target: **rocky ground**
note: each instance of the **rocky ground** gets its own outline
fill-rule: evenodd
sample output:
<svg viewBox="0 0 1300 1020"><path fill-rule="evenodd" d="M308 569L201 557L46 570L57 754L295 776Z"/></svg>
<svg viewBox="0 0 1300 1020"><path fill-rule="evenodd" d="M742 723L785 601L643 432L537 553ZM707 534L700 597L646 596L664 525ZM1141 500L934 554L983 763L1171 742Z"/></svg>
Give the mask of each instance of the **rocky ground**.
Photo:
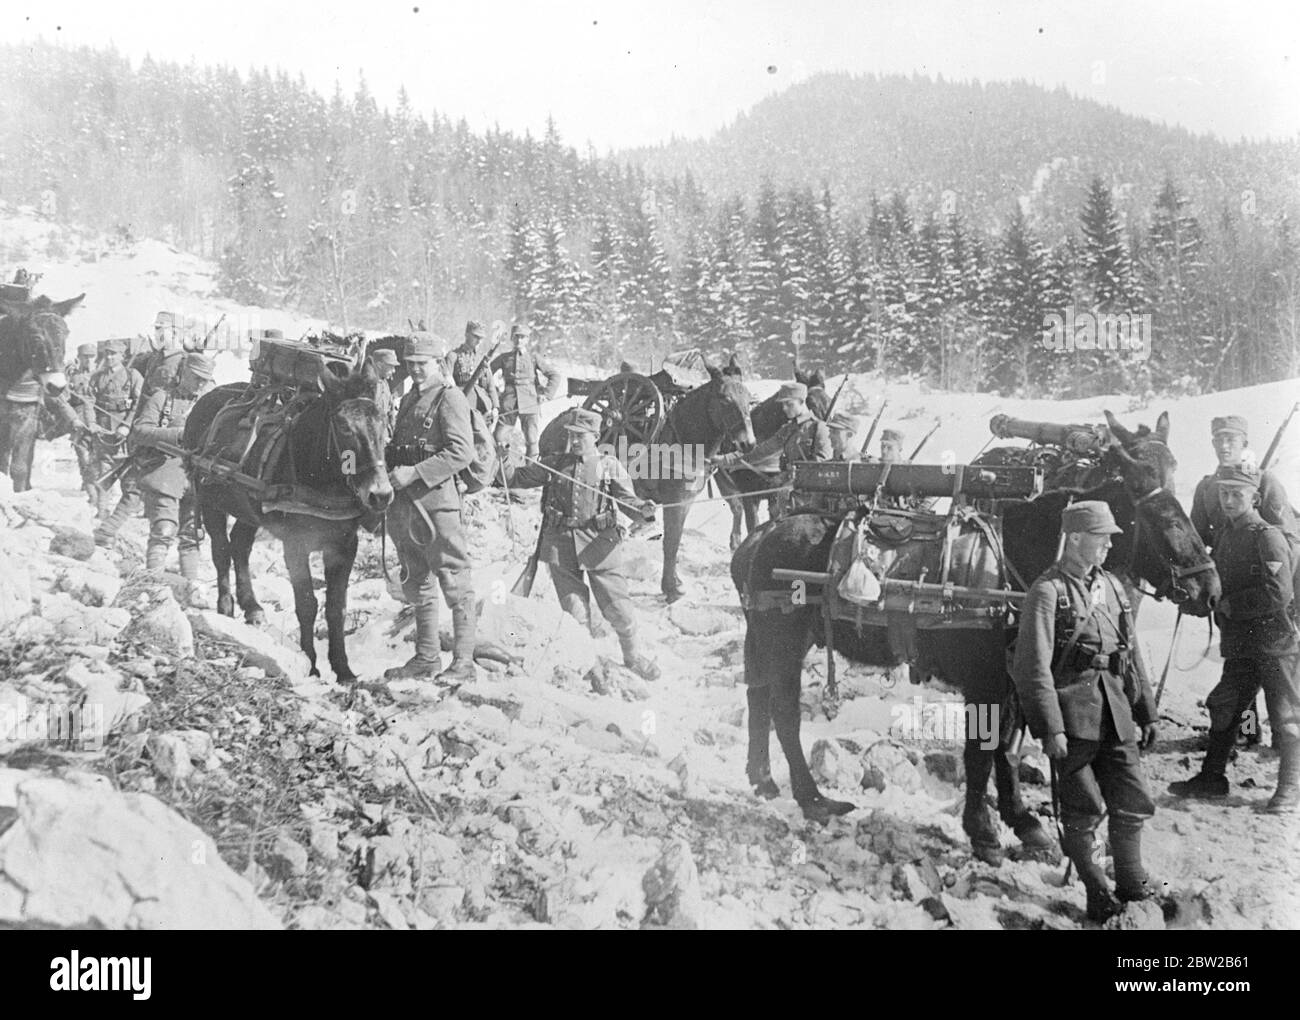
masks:
<svg viewBox="0 0 1300 1020"><path fill-rule="evenodd" d="M752 796L744 779L743 621L727 574L726 507L709 503L695 510L684 547L691 594L670 608L658 596L658 546L653 533L630 543L632 587L646 645L664 669L661 680L648 684L620 667L615 638L594 639L559 610L544 575L528 601L507 594L536 534L536 500L511 506L498 494L474 496L469 517L481 606L480 633L519 658L513 665L484 664L479 682L454 690L382 680L383 669L410 656L411 625L384 585L377 542L366 535L349 594L349 653L362 682L354 688L307 676L278 547L268 540L254 548L255 579L270 621L261 631L215 616L210 566L192 598L175 577L152 578L139 571L146 523L132 521L114 550L95 550L70 448L65 439L39 448L35 491L14 497L0 481L0 926L395 928L546 926L586 928L685 927L1070 928L1083 925L1083 890L1059 866L1012 858L997 868L973 861L961 828L961 745L898 731L899 705L955 699L953 692L840 662L843 700L832 721L821 708L822 663L811 655L805 672L805 742L825 787L860 807L824 828L805 823L788 795L768 803ZM1294 928L1300 918L1300 822L1259 813L1277 772L1271 751L1243 751L1232 768L1233 794L1223 805L1180 804L1162 793L1168 782L1194 771L1206 717L1197 703L1215 681L1217 653L1199 662L1204 632L1183 632L1171 676L1164 744L1145 760L1160 808L1145 839L1149 868L1168 883L1165 897L1110 923L1122 927ZM1142 616L1149 661L1162 666L1173 615L1153 605ZM1031 747L1022 768L1032 803L1046 805L1045 760ZM82 737L52 731L50 705L81 709ZM774 741L776 778L789 789Z"/></svg>

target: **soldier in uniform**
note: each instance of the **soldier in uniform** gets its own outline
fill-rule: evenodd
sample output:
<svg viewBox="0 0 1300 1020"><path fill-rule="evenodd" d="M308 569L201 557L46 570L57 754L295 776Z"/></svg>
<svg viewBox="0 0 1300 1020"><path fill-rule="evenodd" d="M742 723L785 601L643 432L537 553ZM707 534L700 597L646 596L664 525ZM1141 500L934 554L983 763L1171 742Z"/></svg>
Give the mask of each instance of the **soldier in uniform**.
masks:
<svg viewBox="0 0 1300 1020"><path fill-rule="evenodd" d="M493 374L501 372L503 380L499 404L500 415L495 430L494 439L499 448L507 447L517 422L523 430L528 458L535 459L538 455L540 401L554 398L558 392L562 377L560 372L544 359L536 358L528 349L529 329L522 325L514 325L511 330L512 349L498 356L491 362L490 369ZM544 383L545 389L539 398L538 386L539 380Z"/></svg>
<svg viewBox="0 0 1300 1020"><path fill-rule="evenodd" d="M1031 733L1040 740L1058 776L1063 850L1073 861L1086 888L1088 918L1100 922L1122 909L1118 903L1147 898L1152 889L1141 862L1140 838L1143 823L1155 810L1141 769L1139 750L1152 748L1157 736L1157 712L1147 672L1138 652L1130 607L1117 579L1101 567L1111 546L1111 535L1120 533L1106 502L1088 500L1066 507L1062 514L1063 545L1060 559L1037 578L1025 597L1011 674ZM1113 895L1094 851L1095 831L1107 813L1116 882Z"/></svg>
<svg viewBox="0 0 1300 1020"><path fill-rule="evenodd" d="M482 324L471 319L467 324L463 343L453 351L449 358L452 380L463 391L482 359L480 350L485 334ZM491 371L485 367L469 394L472 403L490 425L496 413L497 397Z"/></svg>
<svg viewBox="0 0 1300 1020"><path fill-rule="evenodd" d="M567 452L516 468L507 480L511 489L544 486L542 498L543 520L538 549L539 560L549 566L562 609L599 634L590 606L591 594L604 617L618 635L626 666L648 681L659 678L659 667L637 650L635 623L619 548L623 535L617 524L617 511L637 520L655 517L655 503L637 498L627 472L617 458L599 453L596 444L602 417L593 411L578 408L565 428L569 435Z"/></svg>
<svg viewBox="0 0 1300 1020"><path fill-rule="evenodd" d="M852 462L860 459L858 447L853 443L860 425L860 420L856 416L837 410L827 422L831 444L833 461Z"/></svg>
<svg viewBox="0 0 1300 1020"><path fill-rule="evenodd" d="M1261 686L1281 753L1278 786L1266 809L1274 813L1290 813L1300 805L1300 686L1297 682L1297 653L1300 649L1291 615L1293 586L1290 550L1280 529L1264 521L1259 512L1260 476L1239 466L1217 472L1215 480L1221 522L1213 554L1223 593L1214 611L1221 631L1222 678L1205 701L1210 717L1209 745L1199 775L1170 785L1170 792L1182 797L1221 798L1228 794L1226 767L1234 745L1242 713L1252 704Z"/></svg>
<svg viewBox="0 0 1300 1020"><path fill-rule="evenodd" d="M1226 525L1218 497L1218 480L1243 465L1249 470L1248 460L1253 460L1253 451L1249 449L1247 421L1240 415L1229 415L1212 419L1212 443L1219 465L1215 473L1204 477L1198 484L1194 493L1190 518L1205 544L1212 550ZM1293 567L1300 572L1300 525L1281 482L1273 472L1265 470L1259 474L1258 513L1263 521L1280 529L1290 547ZM1260 722L1256 700L1243 717L1243 738L1248 745L1259 744ZM1293 573L1293 589L1300 583ZM1278 747L1276 732L1274 743Z"/></svg>
<svg viewBox="0 0 1300 1020"><path fill-rule="evenodd" d="M794 461L824 461L832 459L833 451L830 435L826 423L817 418L806 405L807 387L802 383L795 382L782 384L777 397L787 421L778 431L746 452L739 451L710 457L710 463L718 467L726 468L742 465L758 470L756 466L778 454L780 476L775 485L785 485L791 481ZM790 501L790 494L787 490L776 495L773 519L784 515Z"/></svg>
<svg viewBox="0 0 1300 1020"><path fill-rule="evenodd" d="M880 442L880 451L879 462L886 463L900 463L904 461L903 448L904 437L901 431L893 428L886 428L881 431Z"/></svg>
<svg viewBox="0 0 1300 1020"><path fill-rule="evenodd" d="M91 341L77 346L77 358L65 367L67 382L66 395L78 418L87 430L72 441L76 456L83 490L94 505L98 504L98 488L96 481L94 449L90 431L94 423L93 397L90 392L90 382L94 369L99 346Z"/></svg>
<svg viewBox="0 0 1300 1020"><path fill-rule="evenodd" d="M375 399L386 423L385 442L392 435L397 409L397 401L393 395L392 383L398 364L397 353L387 348L374 350L367 358L379 379Z"/></svg>
<svg viewBox="0 0 1300 1020"><path fill-rule="evenodd" d="M169 548L179 539L180 574L188 580L198 580L200 536L193 493L185 466L181 459L154 447L157 442L180 444L188 415L197 399L211 384L214 366L210 358L196 352L187 353L174 381L164 388L156 390L147 397L131 428L130 441L149 526L149 536L146 548L146 568L154 572L165 569Z"/></svg>
<svg viewBox="0 0 1300 1020"><path fill-rule="evenodd" d="M401 564L402 588L406 601L415 607L416 651L408 662L385 672L386 679L417 678L458 684L475 679L475 595L456 476L473 461L474 448L468 400L445 374L446 342L432 334L418 331L408 341L404 359L413 384L399 406L387 458L395 498L386 518ZM438 585L453 615L453 662L440 672Z"/></svg>
<svg viewBox="0 0 1300 1020"><path fill-rule="evenodd" d="M188 354L199 350L203 339L199 332L197 322L188 318L179 320L173 312L160 311L156 317L150 351L138 356L132 363L132 368L139 372L144 381L144 395L146 399L157 389L165 388L175 381Z"/></svg>
<svg viewBox="0 0 1300 1020"><path fill-rule="evenodd" d="M95 455L92 470L97 481L114 467L113 450L124 442L130 432L133 413L140 400L143 388L143 380L139 373L128 368L124 362L130 344L127 339L113 339L107 345L102 366L91 376L89 388L93 411L92 424L96 427L98 439L94 447ZM128 507L138 512L139 499L138 486L134 481L134 473L122 476L123 497L131 489ZM110 483L103 487L96 484L96 504L101 521L109 515Z"/></svg>

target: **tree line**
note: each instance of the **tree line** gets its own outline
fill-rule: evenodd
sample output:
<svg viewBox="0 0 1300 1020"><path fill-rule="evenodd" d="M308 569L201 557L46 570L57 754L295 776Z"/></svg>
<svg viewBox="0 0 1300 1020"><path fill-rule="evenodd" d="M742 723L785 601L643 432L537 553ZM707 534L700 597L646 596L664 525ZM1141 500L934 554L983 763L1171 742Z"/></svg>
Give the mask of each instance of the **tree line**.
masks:
<svg viewBox="0 0 1300 1020"><path fill-rule="evenodd" d="M137 69L114 51L36 45L0 47L0 195L121 236L157 236L219 262L221 291L238 301L265 306L287 304L346 328L398 329L417 319L454 338L467 318L531 322L549 353L610 366L625 358L645 369L675 347L697 346L711 354L734 351L757 373L787 375L794 324L807 336L801 359L833 372L870 370L922 377L941 387L1069 397L1113 390L1197 392L1300 374L1300 260L1290 219L1244 195L1211 208L1201 185L1161 173L1146 209L1119 200L1112 180L1096 172L1079 191L1073 216L1045 218L1025 198L989 198L977 206L933 185L845 199L828 183L760 184L753 194L708 192L687 172L651 175L634 163L566 146L552 123L541 139L494 130L479 134L443 116L418 116L403 93L393 109L381 109L362 81L354 95L325 98L285 73L143 61ZM1066 312L1130 315L1146 331L1144 353L1047 350L1045 325Z"/></svg>

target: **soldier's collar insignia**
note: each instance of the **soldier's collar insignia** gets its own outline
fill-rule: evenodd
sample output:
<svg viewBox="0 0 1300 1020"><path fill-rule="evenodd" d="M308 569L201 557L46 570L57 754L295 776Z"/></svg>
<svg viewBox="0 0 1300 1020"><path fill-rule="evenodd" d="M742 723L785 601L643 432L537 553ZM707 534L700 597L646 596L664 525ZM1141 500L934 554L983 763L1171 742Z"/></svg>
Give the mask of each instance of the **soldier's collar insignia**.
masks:
<svg viewBox="0 0 1300 1020"><path fill-rule="evenodd" d="M1272 574L1277 574L1283 566L1282 562L1278 561L1266 561L1266 565Z"/></svg>

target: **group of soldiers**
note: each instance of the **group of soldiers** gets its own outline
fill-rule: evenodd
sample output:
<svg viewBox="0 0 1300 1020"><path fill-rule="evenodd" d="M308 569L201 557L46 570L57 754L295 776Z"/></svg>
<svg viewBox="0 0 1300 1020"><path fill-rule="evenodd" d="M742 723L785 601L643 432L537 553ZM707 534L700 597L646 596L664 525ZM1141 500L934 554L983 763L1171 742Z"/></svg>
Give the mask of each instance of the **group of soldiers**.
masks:
<svg viewBox="0 0 1300 1020"><path fill-rule="evenodd" d="M128 361L132 345L127 338L112 339L101 345L92 343L80 344L75 361L67 366L68 390L62 403L71 408L73 439L84 489L96 509L98 520L93 536L97 545L110 545L124 523L144 511L150 524L145 566L158 571L165 567L171 546L179 541L179 570L187 580L197 580L200 531L187 472L180 458L159 449L155 443L179 444L187 416L199 396L212 384L215 362L202 353L203 338L196 326L167 311L158 313L147 348ZM120 496L111 510L114 483L120 487Z"/></svg>
<svg viewBox="0 0 1300 1020"><path fill-rule="evenodd" d="M1074 863L1086 888L1088 916L1101 921L1117 912L1123 903L1154 895L1154 885L1142 866L1140 838L1144 820L1153 816L1156 807L1143 774L1138 751L1155 745L1159 711L1138 649L1131 609L1121 584L1101 566L1119 529L1106 503L1083 500L1063 512L1063 545L1059 560L1033 583L1025 599L1011 674L1031 733L1041 740L1051 763L1059 800L1063 850ZM1300 808L1300 694L1293 580L1300 537L1293 512L1277 477L1251 467L1245 418L1233 414L1212 420L1212 439L1220 467L1197 485L1191 519L1213 558L1223 591L1214 611L1221 632L1222 678L1206 700L1210 718L1208 748L1199 774L1170 785L1170 794L1185 798L1222 799L1230 793L1226 773L1243 718L1262 687L1280 757L1277 786L1265 810L1288 814ZM1115 879L1113 891L1102 871L1095 832L1106 815Z"/></svg>
<svg viewBox="0 0 1300 1020"><path fill-rule="evenodd" d="M527 451L523 464L501 465L501 478L509 488L542 487L543 518L537 555L549 567L562 608L600 636L601 627L591 608L591 599L618 635L625 665L647 680L659 677L659 667L638 649L635 620L621 566L619 512L636 521L654 517L654 503L639 499L621 462L596 450L601 416L581 409L572 413L565 452L541 457L538 448L539 383L544 394L553 394L560 375L527 350L527 329L516 325L511 333L512 349L491 363L504 379L499 395L491 376L479 379L481 326L471 321L462 347L450 352L443 340L428 332L414 333L402 352L411 387L396 406L389 449L390 479L396 495L386 520L400 560L403 597L415 608L416 646L410 661L386 671L386 679L412 678L461 683L474 677L475 622L471 563L464 532L461 491L456 478L474 458L470 403L498 412L496 439L503 446L516 423L523 429ZM453 660L447 669L440 669L438 587L453 616Z"/></svg>

